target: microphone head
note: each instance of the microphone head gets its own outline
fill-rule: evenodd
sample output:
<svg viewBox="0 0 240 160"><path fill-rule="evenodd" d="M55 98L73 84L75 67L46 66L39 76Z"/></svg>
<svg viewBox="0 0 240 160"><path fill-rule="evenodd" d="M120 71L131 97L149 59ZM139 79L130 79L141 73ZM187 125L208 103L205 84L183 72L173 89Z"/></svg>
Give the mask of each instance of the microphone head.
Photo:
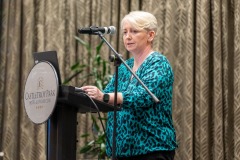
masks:
<svg viewBox="0 0 240 160"><path fill-rule="evenodd" d="M114 26L109 26L108 29L108 33L111 34L115 34L116 30L116 27Z"/></svg>
<svg viewBox="0 0 240 160"><path fill-rule="evenodd" d="M88 28L84 28L78 29L78 32L81 34L94 34L92 35L96 34L95 35L99 33L100 32L103 34L114 34L116 32L116 28L114 26L104 27L98 27L92 26Z"/></svg>

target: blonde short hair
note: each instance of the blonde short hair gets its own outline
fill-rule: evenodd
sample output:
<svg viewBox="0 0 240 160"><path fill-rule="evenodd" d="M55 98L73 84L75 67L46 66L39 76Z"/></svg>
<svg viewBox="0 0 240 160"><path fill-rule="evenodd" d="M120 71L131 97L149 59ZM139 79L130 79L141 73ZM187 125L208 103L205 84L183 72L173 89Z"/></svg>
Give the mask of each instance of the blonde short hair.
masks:
<svg viewBox="0 0 240 160"><path fill-rule="evenodd" d="M157 21L156 17L152 14L148 12L142 11L132 11L123 18L121 22L121 29L123 29L123 26L125 22L127 22L131 24L134 28L139 29L144 29L150 31L152 31L153 30L156 34L157 30Z"/></svg>

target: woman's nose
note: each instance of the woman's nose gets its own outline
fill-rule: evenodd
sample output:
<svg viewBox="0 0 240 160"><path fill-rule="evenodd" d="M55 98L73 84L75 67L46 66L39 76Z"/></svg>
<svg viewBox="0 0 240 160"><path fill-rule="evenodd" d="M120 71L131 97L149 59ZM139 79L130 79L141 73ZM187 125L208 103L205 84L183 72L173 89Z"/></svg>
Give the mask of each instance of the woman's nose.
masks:
<svg viewBox="0 0 240 160"><path fill-rule="evenodd" d="M131 38L131 33L129 32L127 32L125 37L128 39Z"/></svg>

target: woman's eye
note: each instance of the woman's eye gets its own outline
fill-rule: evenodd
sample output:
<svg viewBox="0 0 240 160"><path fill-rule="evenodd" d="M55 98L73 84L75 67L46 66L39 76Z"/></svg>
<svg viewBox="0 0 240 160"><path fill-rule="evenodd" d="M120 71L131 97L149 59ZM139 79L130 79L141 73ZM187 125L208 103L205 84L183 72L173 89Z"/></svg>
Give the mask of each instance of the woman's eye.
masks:
<svg viewBox="0 0 240 160"><path fill-rule="evenodd" d="M137 30L133 30L132 33L136 34L136 33L140 32Z"/></svg>

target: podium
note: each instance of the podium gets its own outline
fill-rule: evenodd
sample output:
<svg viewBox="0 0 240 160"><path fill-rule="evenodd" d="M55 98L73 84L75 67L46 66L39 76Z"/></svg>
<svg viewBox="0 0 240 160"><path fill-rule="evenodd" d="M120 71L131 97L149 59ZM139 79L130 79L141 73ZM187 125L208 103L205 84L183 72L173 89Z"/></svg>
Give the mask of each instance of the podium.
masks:
<svg viewBox="0 0 240 160"><path fill-rule="evenodd" d="M77 117L77 113L97 112L98 111L94 106L90 100L85 94L81 93L75 93L75 87L69 86L60 86L59 98L58 98L56 107L54 112L50 118L47 123L47 160L76 160L76 133ZM98 107L100 112L106 112L114 110L113 106L103 102L96 100L94 101Z"/></svg>
<svg viewBox="0 0 240 160"><path fill-rule="evenodd" d="M47 122L47 160L76 160L76 151L77 135L76 131L77 125L77 113L98 112L107 112L111 111L120 110L117 106L116 108L111 105L95 99L91 99L84 93L78 91L75 87L71 86L65 86L61 85L60 71L59 70L57 55L56 51L48 51L44 52L39 52L33 53L35 65L29 74L25 85L24 94L24 99L25 109L29 118L36 124L41 124ZM96 106L92 103L94 102Z"/></svg>

